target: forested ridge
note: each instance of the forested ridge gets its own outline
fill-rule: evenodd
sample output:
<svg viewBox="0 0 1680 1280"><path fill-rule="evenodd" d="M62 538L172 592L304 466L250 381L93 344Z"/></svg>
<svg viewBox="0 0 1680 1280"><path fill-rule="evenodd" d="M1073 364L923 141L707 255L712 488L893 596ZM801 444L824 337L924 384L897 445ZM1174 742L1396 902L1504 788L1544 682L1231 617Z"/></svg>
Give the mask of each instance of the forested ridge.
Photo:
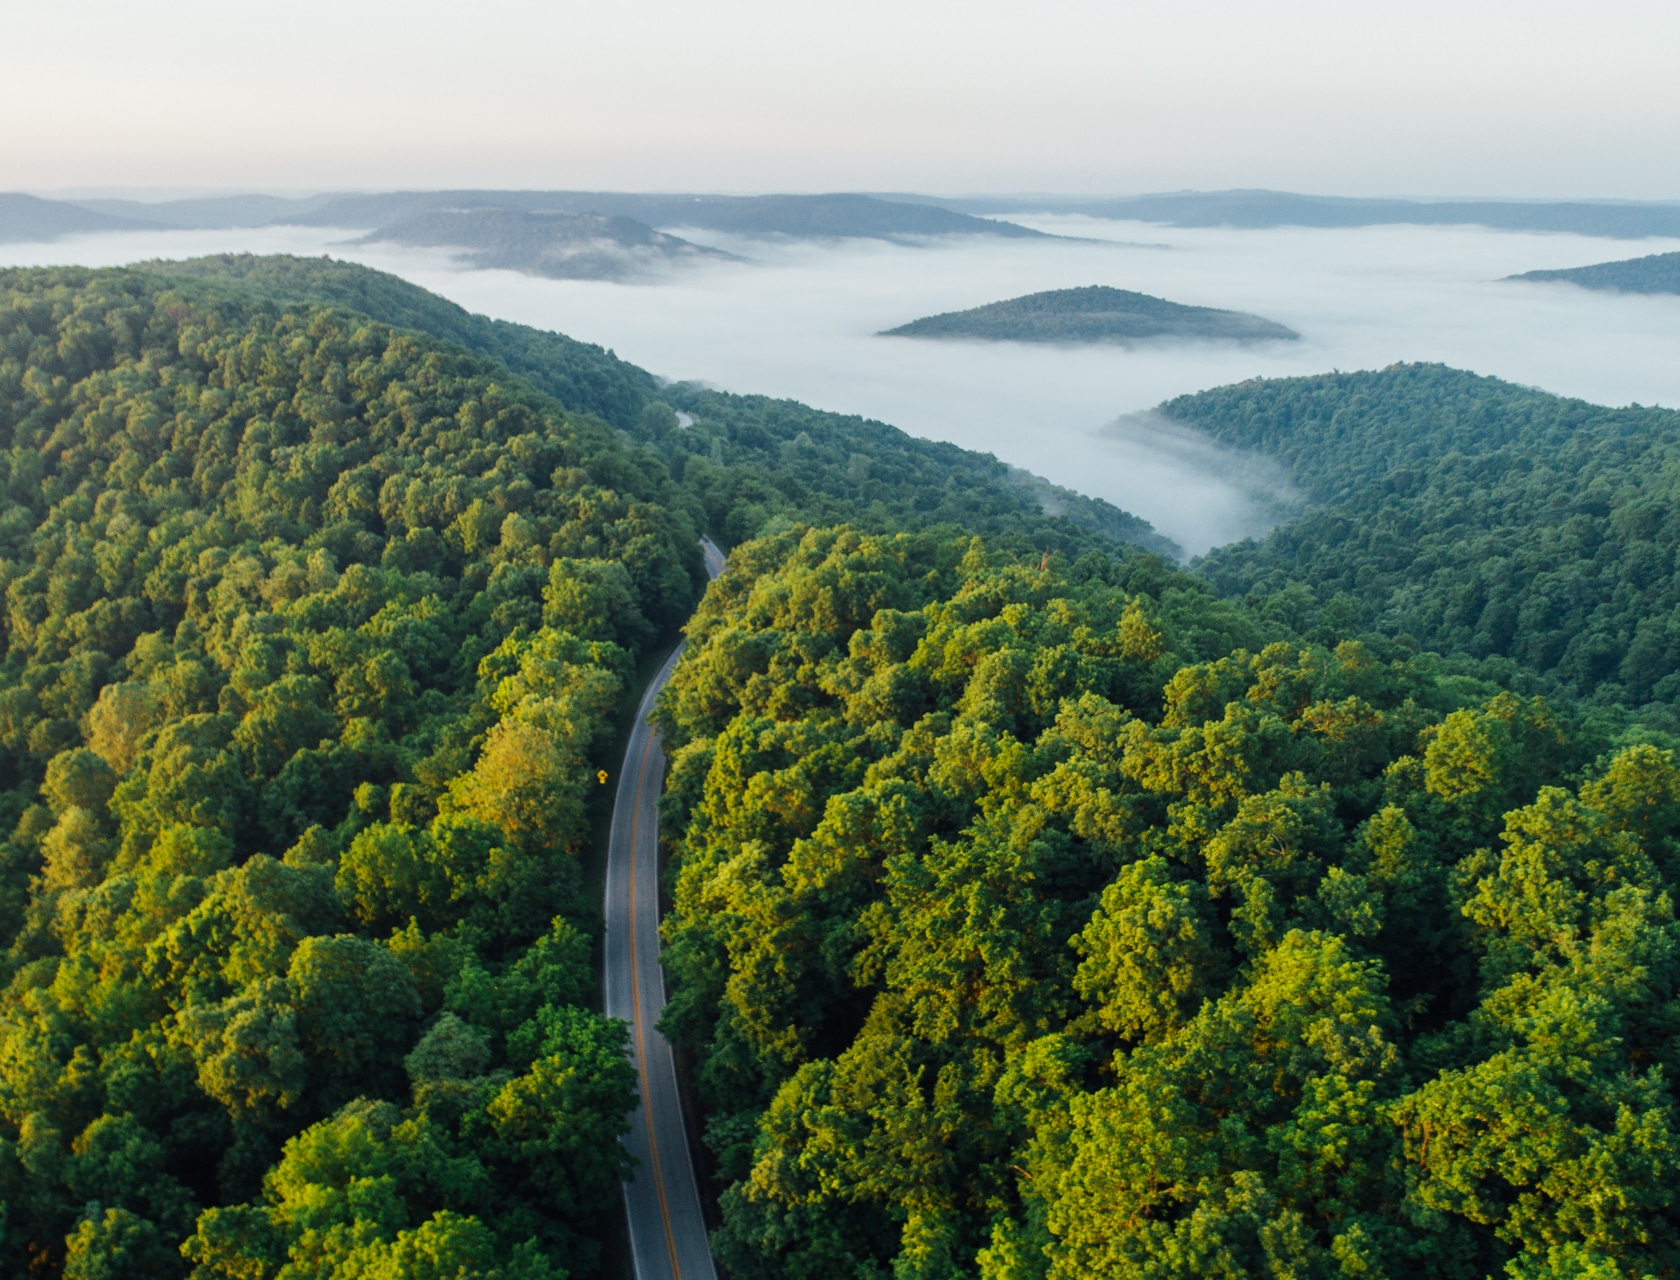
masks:
<svg viewBox="0 0 1680 1280"><path fill-rule="evenodd" d="M496 207L470 207L413 213L384 224L363 238L364 243L390 243L439 247L453 250L458 261L479 269L509 269L551 278L629 281L684 264L730 261L734 256L660 232L629 217L543 210L534 212Z"/></svg>
<svg viewBox="0 0 1680 1280"><path fill-rule="evenodd" d="M881 531L949 526L1000 536L1019 549L1051 549L1068 554L1125 544L1176 558L1181 550L1143 520L1104 501L1086 497L982 454L949 444L914 438L880 422L816 410L797 402L729 394L681 384L663 392L694 419L687 428L677 429L673 409L656 400L644 412L641 435L654 441L702 510L705 523L729 543L747 540L769 522L848 523Z"/></svg>
<svg viewBox="0 0 1680 1280"><path fill-rule="evenodd" d="M1159 338L1243 341L1296 340L1300 335L1285 326L1248 313L1182 304L1128 290L1099 285L1040 292L958 311L922 317L881 332L883 336L1061 343L1136 342Z"/></svg>
<svg viewBox="0 0 1680 1280"><path fill-rule="evenodd" d="M0 1265L8 1274L262 1276L551 1275L592 1272L626 1159L616 1141L634 1092L621 1028L591 1012L597 904L582 900L577 866L598 759L637 652L685 616L703 580L693 527L659 461L462 349L329 307L284 307L126 271L12 271L0 279L0 434L4 437L1 569L7 604L0 740L8 839L0 849L6 987L0 998Z"/></svg>
<svg viewBox="0 0 1680 1280"><path fill-rule="evenodd" d="M1623 293L1666 294L1680 293L1680 253L1670 252L1570 268L1534 270L1507 278L1511 280L1522 281L1572 283L1584 288Z"/></svg>
<svg viewBox="0 0 1680 1280"><path fill-rule="evenodd" d="M1378 1276L1645 1277L1680 1268L1674 1082L1680 1050L1673 899L1680 775L1674 753L1674 413L1593 406L1434 365L1245 384L1168 402L1161 411L1221 444L1282 460L1311 505L1265 539L1212 552L1187 576L1137 554L1029 558L978 538L788 529L740 547L702 605L663 710L673 755L665 812L673 857L668 1032L693 1055L722 1199L717 1254L735 1276L1004 1278Z"/></svg>
<svg viewBox="0 0 1680 1280"><path fill-rule="evenodd" d="M327 260L233 257L123 269L0 272L0 581L6 597L0 691L0 1096L0 1266L15 1275L269 1277L597 1275L627 1162L617 1138L634 1093L621 1025L600 1019L591 957L600 904L584 899L579 859L605 791L597 782L638 659L671 639L704 583L696 539L702 525L727 538L820 515L889 527L950 522L987 529L1021 554L1101 544L1104 520L1147 540L1143 522L1009 473L1000 463L839 415L673 387L587 343L478 317L390 276ZM1072 504L1088 525L1044 515L1041 496ZM672 399L694 407L692 436L675 432Z"/></svg>
<svg viewBox="0 0 1680 1280"><path fill-rule="evenodd" d="M655 377L601 348L551 332L478 315L401 278L352 263L325 258L304 258L282 255L229 254L189 260L149 263L142 268L174 276L236 285L241 295L257 294L278 304L321 304L341 306L397 328L415 329L488 356L550 395L571 411L596 415L619 427L632 427L659 388Z"/></svg>
<svg viewBox="0 0 1680 1280"><path fill-rule="evenodd" d="M1381 371L1250 382L1169 401L1161 412L1223 444L1280 459L1314 506L1261 539L1214 550L1197 567L1222 593L1273 601L1303 626L1326 609L1344 625L1410 637L1424 649L1488 659L1542 675L1561 693L1628 710L1673 730L1680 672L1680 502L1680 414L1661 408L1607 408L1435 365L1399 365Z"/></svg>
<svg viewBox="0 0 1680 1280"><path fill-rule="evenodd" d="M124 269L0 271L0 858L0 1265L9 1274L315 1280L593 1276L608 1271L633 1085L622 1026L599 1017L584 863L630 686L700 602L660 715L671 757L660 827L671 852L667 1029L692 1063L723 1220L714 1247L732 1277L1661 1277L1680 1266L1673 1200L1680 788L1667 664L1670 413L1599 408L1431 366L1250 384L1171 402L1163 411L1227 445L1279 457L1313 505L1299 521L1181 571L1146 523L963 450L793 403L665 384L606 350L467 312L390 276L327 260L234 257ZM702 596L699 532L733 546L727 572Z"/></svg>
<svg viewBox="0 0 1680 1280"><path fill-rule="evenodd" d="M573 411L600 416L661 453L693 506L694 516L728 544L751 537L767 520L845 521L881 530L946 523L1008 539L1014 544L1074 553L1118 541L1175 557L1180 549L1134 515L1008 467L991 456L911 436L887 424L760 396L731 395L690 384L661 385L654 376L608 351L559 334L476 315L399 278L352 263L286 256L227 255L185 261L146 264L148 269L194 279L232 283L280 303L326 303L350 308L393 326L425 331L495 359ZM678 429L677 408L692 416L691 427Z"/></svg>
<svg viewBox="0 0 1680 1280"><path fill-rule="evenodd" d="M1672 1189L1680 1164L1672 1092L1677 1040L1674 892L1680 770L1671 751L1610 743L1562 706L1500 690L1379 637L1310 642L1142 556L1023 562L976 539L836 530L790 531L740 546L702 604L663 710L673 752L664 823L674 835L674 911L667 918L668 1032L693 1051L723 1192L717 1255L735 1277L966 1277L1659 1276L1680 1265Z"/></svg>

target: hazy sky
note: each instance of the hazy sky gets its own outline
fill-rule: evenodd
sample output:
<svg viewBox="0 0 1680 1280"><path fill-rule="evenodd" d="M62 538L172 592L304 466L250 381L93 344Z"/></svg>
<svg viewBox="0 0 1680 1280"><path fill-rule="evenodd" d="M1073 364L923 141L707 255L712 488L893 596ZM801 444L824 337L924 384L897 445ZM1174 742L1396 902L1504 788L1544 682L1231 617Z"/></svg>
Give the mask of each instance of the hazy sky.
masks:
<svg viewBox="0 0 1680 1280"><path fill-rule="evenodd" d="M1254 185L1338 193L1680 198L1680 83L1671 62L1680 41L1680 6L1630 0L1370 3L1074 0L846 0L846 4L751 0L479 0L469 3L296 0L284 5L202 0L0 0L7 68L0 80L0 189L189 188L341 188L460 185L740 190L1133 191Z"/></svg>

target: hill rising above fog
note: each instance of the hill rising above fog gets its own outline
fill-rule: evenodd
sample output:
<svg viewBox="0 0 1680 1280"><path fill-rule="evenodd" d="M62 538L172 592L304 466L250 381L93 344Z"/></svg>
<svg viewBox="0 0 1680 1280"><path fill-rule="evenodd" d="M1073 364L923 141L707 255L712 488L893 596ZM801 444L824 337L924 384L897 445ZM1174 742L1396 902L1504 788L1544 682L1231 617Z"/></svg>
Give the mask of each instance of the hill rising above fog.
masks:
<svg viewBox="0 0 1680 1280"><path fill-rule="evenodd" d="M1572 268L1537 270L1510 276L1510 280L1571 283L1589 289L1628 293L1661 294L1680 294L1680 251Z"/></svg>
<svg viewBox="0 0 1680 1280"><path fill-rule="evenodd" d="M1159 338L1211 339L1243 342L1298 339L1299 334L1277 323L1245 313L1179 304L1136 292L1101 285L1036 293L963 311L925 317L883 332L883 336L1053 343L1124 343Z"/></svg>
<svg viewBox="0 0 1680 1280"><path fill-rule="evenodd" d="M742 236L829 239L861 238L907 240L956 235L1014 238L1050 238L1029 228L936 205L850 194L736 196L597 192L454 190L348 194L295 197L249 194L162 201L121 199L49 200L22 194L0 194L0 242L48 240L73 233L146 229L216 229L281 224L389 230L400 222L402 235L433 237L447 227L462 239L403 239L402 243L452 245L482 253L509 253L522 261L534 252L546 275L555 261L588 255L559 249L555 235L533 235L534 225L515 231L515 219L478 217L474 225L438 223L437 216L489 210L526 215L569 215L638 222L649 230L655 227L695 228ZM621 224L586 237L578 230L563 238L568 245L585 240L658 247ZM543 251L528 248L536 239L546 242ZM683 252L665 244L660 253ZM612 254L599 260L605 272ZM586 278L613 278L610 272Z"/></svg>
<svg viewBox="0 0 1680 1280"><path fill-rule="evenodd" d="M46 240L81 232L152 229L215 229L280 224L373 229L439 212L483 209L632 219L651 227L695 228L749 237L915 239L955 235L1015 238L1051 238L1029 228L932 204L847 193L744 196L547 191L452 190L320 195L299 198L249 194L160 201L123 199L49 200L19 193L0 193L0 242Z"/></svg>
<svg viewBox="0 0 1680 1280"><path fill-rule="evenodd" d="M1158 412L1226 447L1275 458L1315 506L1261 538L1214 550L1199 562L1200 570L1222 593L1255 601L1271 597L1297 621L1317 616L1403 638L1439 653L1505 661L1542 675L1566 692L1607 704L1646 708L1657 702L1672 725L1680 696L1680 634L1668 622L1680 605L1680 577L1673 570L1680 543L1680 413L1664 408L1600 406L1437 365L1397 365L1384 370L1249 382L1174 399Z"/></svg>
<svg viewBox="0 0 1680 1280"><path fill-rule="evenodd" d="M674 265L708 259L720 262L734 257L658 231L629 217L551 212L529 212L498 208L442 209L403 217L367 235L363 241L458 249L465 263L476 268L504 268L550 278L624 281L645 276Z"/></svg>
<svg viewBox="0 0 1680 1280"><path fill-rule="evenodd" d="M686 384L667 384L602 348L560 334L477 315L402 279L364 266L322 258L223 254L189 261L145 263L146 272L221 287L282 307L323 304L345 308L399 328L419 330L490 357L573 411L601 417L659 453L703 508L705 525L731 543L751 536L767 521L850 522L861 528L916 528L953 524L1036 549L1075 553L1125 544L1179 560L1183 550L1143 520L1102 500L1069 491L985 454L912 436L888 424L765 397L732 395ZM690 414L691 425L679 429L673 406Z"/></svg>

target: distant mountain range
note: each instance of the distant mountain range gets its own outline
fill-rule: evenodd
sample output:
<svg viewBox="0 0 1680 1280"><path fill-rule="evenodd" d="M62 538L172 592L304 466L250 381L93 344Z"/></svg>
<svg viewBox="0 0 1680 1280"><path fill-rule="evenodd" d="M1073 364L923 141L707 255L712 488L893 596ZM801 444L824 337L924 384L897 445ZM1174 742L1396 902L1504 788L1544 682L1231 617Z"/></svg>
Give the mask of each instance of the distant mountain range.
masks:
<svg viewBox="0 0 1680 1280"><path fill-rule="evenodd" d="M125 199L81 199L69 203L128 221L166 229L211 229L249 227L298 221L300 216L337 198L331 194L305 197L284 197L262 194L235 195L180 199L154 202Z"/></svg>
<svg viewBox="0 0 1680 1280"><path fill-rule="evenodd" d="M1011 214L1064 213L1186 227L1271 228L1289 226L1333 228L1385 225L1478 225L1504 230L1572 233L1611 238L1680 236L1680 203L1361 199L1258 190L1164 193L1111 199L1049 196L948 199L923 195L846 193L744 196L572 191L444 190L285 196L249 194L156 201L109 199L54 200L18 193L0 194L0 241L47 241L66 235L140 230L238 228L283 224L341 228L372 233L382 241L457 247L467 261L545 274L624 280L657 264L700 260L709 254L671 232L701 231L747 238L918 240L958 235L1010 238L1052 238L1008 219ZM1632 286L1624 271L1615 283L1576 282L1592 287L1668 293L1673 286ZM562 216L597 220L565 224ZM1616 263L1580 270L1606 272Z"/></svg>
<svg viewBox="0 0 1680 1280"><path fill-rule="evenodd" d="M67 202L48 200L20 193L0 193L0 242L37 241L53 239L68 234L139 229L144 224Z"/></svg>
<svg viewBox="0 0 1680 1280"><path fill-rule="evenodd" d="M1041 292L966 310L925 317L883 332L883 336L1053 343L1127 343L1159 338L1205 339L1244 342L1299 339L1299 334L1280 324L1246 313L1180 304L1137 292L1101 286Z"/></svg>
<svg viewBox="0 0 1680 1280"><path fill-rule="evenodd" d="M466 264L478 268L504 268L544 277L624 281L645 276L671 266L707 258L720 261L732 260L735 256L650 229L646 224L624 216L523 211L501 208L444 209L415 213L395 220L363 238L363 242L382 242L457 249Z"/></svg>
<svg viewBox="0 0 1680 1280"><path fill-rule="evenodd" d="M1634 202L1369 199L1319 196L1264 190L1232 190L1215 192L1176 192L1111 199L1045 196L950 199L916 195L882 197L937 205L955 212L989 215L1059 212L1185 227L1225 227L1260 229L1287 226L1329 228L1397 224L1430 225L1479 225L1497 229L1571 233L1612 238L1680 236L1680 203Z"/></svg>
<svg viewBox="0 0 1680 1280"><path fill-rule="evenodd" d="M555 212L631 218L650 227L700 229L746 236L784 236L802 238L872 238L891 239L962 234L1041 239L1045 234L1017 225L933 205L853 194L732 196L702 195L655 195L603 192L461 190L344 196L282 219L287 222L316 226L381 227L397 219L442 209L495 208L534 212Z"/></svg>
<svg viewBox="0 0 1680 1280"><path fill-rule="evenodd" d="M285 223L369 229L438 209L493 208L629 217L655 228L696 228L749 236L898 238L963 234L1036 238L1044 234L999 218L1037 212L1070 213L1188 227L1354 227L1386 224L1481 225L1499 229L1564 232L1615 238L1680 235L1680 203L1662 202L1369 199L1310 195L1265 190L1191 191L1110 198L1056 196L948 198L914 194L725 195L562 191L447 190L286 197L251 194L150 202L124 199L49 200L17 194L0 194L0 240L42 239L81 232L149 227L216 228Z"/></svg>
<svg viewBox="0 0 1680 1280"><path fill-rule="evenodd" d="M1680 251L1596 264L1574 268L1537 270L1506 277L1510 280L1571 283L1589 289L1629 293L1654 294L1680 294Z"/></svg>
<svg viewBox="0 0 1680 1280"><path fill-rule="evenodd" d="M0 195L0 241L45 241L72 234L145 230L231 228L283 224L367 230L364 241L455 249L463 262L478 268L505 268L546 277L627 281L678 265L733 257L655 228L693 228L745 237L868 238L902 241L956 235L1016 238L1050 238L1026 227L935 206L852 194L732 196L567 192L465 190L288 197L245 195L154 202L108 199L58 202L27 195Z"/></svg>
<svg viewBox="0 0 1680 1280"><path fill-rule="evenodd" d="M146 229L202 229L284 224L380 230L430 213L499 210L528 214L569 214L633 220L648 228L692 228L752 237L909 239L955 235L1043 239L1043 232L930 204L853 194L736 196L547 191L455 190L314 196L306 198L244 195L153 202L107 199L67 201L0 193L0 241L43 240L89 232Z"/></svg>

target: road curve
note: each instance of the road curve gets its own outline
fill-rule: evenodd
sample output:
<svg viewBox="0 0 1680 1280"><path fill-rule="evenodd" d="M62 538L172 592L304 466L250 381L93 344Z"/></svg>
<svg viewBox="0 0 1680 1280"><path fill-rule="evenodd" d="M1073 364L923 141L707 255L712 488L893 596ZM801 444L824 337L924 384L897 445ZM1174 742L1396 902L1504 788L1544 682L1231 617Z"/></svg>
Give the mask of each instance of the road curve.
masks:
<svg viewBox="0 0 1680 1280"><path fill-rule="evenodd" d="M619 781L611 823L605 896L604 1001L606 1015L630 1022L632 1051L639 1075L639 1100L625 1144L638 1163L632 1180L625 1183L624 1194L636 1280L716 1280L681 1108L672 1049L657 1027L666 999L660 963L657 806L665 763L656 729L647 720L683 649L680 643L653 678L638 708ZM725 560L715 544L701 539L708 577L717 577Z"/></svg>

